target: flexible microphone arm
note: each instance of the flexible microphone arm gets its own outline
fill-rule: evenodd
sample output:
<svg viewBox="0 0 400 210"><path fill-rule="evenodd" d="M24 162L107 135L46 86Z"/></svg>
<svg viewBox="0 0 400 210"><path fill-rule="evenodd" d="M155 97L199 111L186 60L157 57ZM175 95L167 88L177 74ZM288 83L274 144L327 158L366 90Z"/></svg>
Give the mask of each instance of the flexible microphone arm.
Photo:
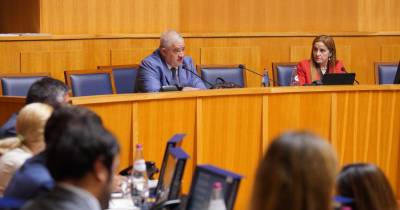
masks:
<svg viewBox="0 0 400 210"><path fill-rule="evenodd" d="M238 67L242 69L244 69L253 73L254 74L258 75L258 76L262 77L264 76L256 72L245 67L245 65L241 64L239 64Z"/></svg>
<svg viewBox="0 0 400 210"><path fill-rule="evenodd" d="M238 67L245 70L257 75L263 78L264 78L265 75L263 75L247 68L246 69L245 65L241 64L239 64ZM268 81L273 82L271 83L275 85L276 83L273 79L269 78L269 75L267 75L268 77Z"/></svg>
<svg viewBox="0 0 400 210"><path fill-rule="evenodd" d="M183 69L188 72L189 72L201 80L205 83L209 85L211 90L212 88L213 90L214 85L208 81L202 78L194 72L193 72L186 68L186 65L183 65L182 68Z"/></svg>

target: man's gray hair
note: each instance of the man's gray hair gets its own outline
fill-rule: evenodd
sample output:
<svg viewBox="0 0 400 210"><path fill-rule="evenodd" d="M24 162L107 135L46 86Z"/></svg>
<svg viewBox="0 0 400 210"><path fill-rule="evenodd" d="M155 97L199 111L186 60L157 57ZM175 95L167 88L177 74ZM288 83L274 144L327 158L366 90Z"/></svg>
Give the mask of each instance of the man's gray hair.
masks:
<svg viewBox="0 0 400 210"><path fill-rule="evenodd" d="M160 39L160 48L167 48L171 46L175 43L178 42L183 42L183 38L182 37L179 33L174 30L169 30L167 31L162 33Z"/></svg>

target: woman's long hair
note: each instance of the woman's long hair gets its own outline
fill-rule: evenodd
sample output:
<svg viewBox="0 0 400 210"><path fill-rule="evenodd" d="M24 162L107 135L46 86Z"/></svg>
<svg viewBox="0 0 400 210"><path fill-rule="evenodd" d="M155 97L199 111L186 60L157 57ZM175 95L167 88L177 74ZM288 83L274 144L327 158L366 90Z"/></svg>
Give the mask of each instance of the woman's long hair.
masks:
<svg viewBox="0 0 400 210"><path fill-rule="evenodd" d="M331 196L333 191L336 172L336 156L328 143L316 136L307 132L294 132L287 133L279 137L271 143L259 166L254 185L254 189L252 199L252 210L326 210L331 209Z"/></svg>
<svg viewBox="0 0 400 210"><path fill-rule="evenodd" d="M345 166L340 173L337 179L337 194L343 196L348 197L353 199L351 206L353 210L396 210L398 209L395 195L384 173L376 166L372 164L362 163L358 163Z"/></svg>
<svg viewBox="0 0 400 210"><path fill-rule="evenodd" d="M51 106L41 103L32 103L23 107L20 111L17 118L16 125L16 130L17 136L4 139L0 141L0 154L4 154L6 152L22 145L26 145L29 149L32 145L40 143L44 143L44 127L53 110Z"/></svg>

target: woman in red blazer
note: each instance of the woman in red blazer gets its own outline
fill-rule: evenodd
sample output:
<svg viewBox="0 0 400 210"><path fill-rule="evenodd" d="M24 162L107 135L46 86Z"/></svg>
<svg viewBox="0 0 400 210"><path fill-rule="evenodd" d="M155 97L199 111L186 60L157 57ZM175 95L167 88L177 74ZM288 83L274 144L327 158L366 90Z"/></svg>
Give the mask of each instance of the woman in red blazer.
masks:
<svg viewBox="0 0 400 210"><path fill-rule="evenodd" d="M310 84L314 81L321 80L322 76L327 73L345 73L343 62L336 60L336 50L334 41L332 37L324 35L322 35L315 38L312 45L311 58L310 60L304 60L297 64L297 73L300 85Z"/></svg>

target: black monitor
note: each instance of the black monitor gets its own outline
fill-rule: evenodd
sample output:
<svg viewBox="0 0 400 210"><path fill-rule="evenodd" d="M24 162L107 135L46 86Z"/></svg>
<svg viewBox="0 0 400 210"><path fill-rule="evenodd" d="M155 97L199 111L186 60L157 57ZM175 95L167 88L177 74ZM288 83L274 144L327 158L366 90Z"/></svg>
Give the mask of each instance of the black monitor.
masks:
<svg viewBox="0 0 400 210"><path fill-rule="evenodd" d="M393 84L400 84L400 60L397 68L397 70Z"/></svg>
<svg viewBox="0 0 400 210"><path fill-rule="evenodd" d="M157 198L156 202L161 203L170 200L178 199L180 195L181 182L184 172L186 161L189 157L189 156L185 151L178 147L174 148L171 148L168 150L167 159L164 171L164 176L158 181L162 181L163 184L160 186L160 190L157 194Z"/></svg>
<svg viewBox="0 0 400 210"><path fill-rule="evenodd" d="M232 210L233 209L242 176L229 171L224 170L211 165L200 165L196 167L193 178L185 209L187 210L208 209L209 202L210 202L214 183L219 181L222 185L222 193L224 196L225 203L228 210Z"/></svg>
<svg viewBox="0 0 400 210"><path fill-rule="evenodd" d="M156 188L154 192L155 193L154 197L157 197L157 195L159 192L163 184L163 179L165 171L166 166L167 164L168 152L170 148L181 147L183 138L187 135L185 134L176 134L170 138L167 143L166 146L163 158L162 163L160 170L159 180Z"/></svg>

